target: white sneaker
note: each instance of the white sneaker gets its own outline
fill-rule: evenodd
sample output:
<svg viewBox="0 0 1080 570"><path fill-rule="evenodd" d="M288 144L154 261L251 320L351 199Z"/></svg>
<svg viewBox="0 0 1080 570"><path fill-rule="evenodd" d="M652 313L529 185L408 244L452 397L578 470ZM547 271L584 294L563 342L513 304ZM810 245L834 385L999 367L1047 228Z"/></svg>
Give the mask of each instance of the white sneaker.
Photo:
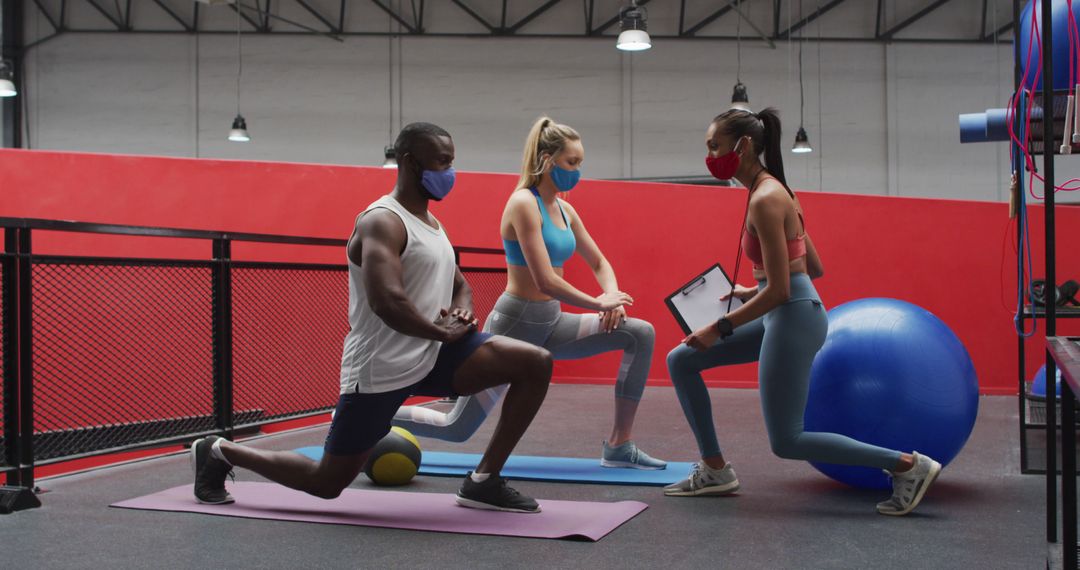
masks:
<svg viewBox="0 0 1080 570"><path fill-rule="evenodd" d="M894 473L886 470L887 474L891 476L893 481L893 494L890 499L877 504L877 512L884 515L901 516L910 513L921 501L927 489L936 479L942 468L939 462L913 451L914 467L906 472Z"/></svg>
<svg viewBox="0 0 1080 570"><path fill-rule="evenodd" d="M739 490L740 485L731 463L727 463L724 468L715 471L699 460L692 468L687 478L681 481L664 487L664 494L668 496L728 495Z"/></svg>

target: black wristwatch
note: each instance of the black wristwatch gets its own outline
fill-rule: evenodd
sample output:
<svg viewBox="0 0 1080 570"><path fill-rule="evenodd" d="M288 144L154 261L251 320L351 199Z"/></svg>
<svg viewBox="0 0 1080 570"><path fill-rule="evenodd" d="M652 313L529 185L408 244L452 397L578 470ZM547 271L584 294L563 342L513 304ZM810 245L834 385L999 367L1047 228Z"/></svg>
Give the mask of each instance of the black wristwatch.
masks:
<svg viewBox="0 0 1080 570"><path fill-rule="evenodd" d="M725 338L733 334L733 325L725 316L716 322L715 326L721 338Z"/></svg>

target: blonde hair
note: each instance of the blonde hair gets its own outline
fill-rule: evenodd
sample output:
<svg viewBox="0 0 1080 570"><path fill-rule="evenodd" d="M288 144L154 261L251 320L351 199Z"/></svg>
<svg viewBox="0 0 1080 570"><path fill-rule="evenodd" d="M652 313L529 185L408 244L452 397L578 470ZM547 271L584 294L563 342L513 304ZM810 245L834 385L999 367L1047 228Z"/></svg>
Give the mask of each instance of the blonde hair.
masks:
<svg viewBox="0 0 1080 570"><path fill-rule="evenodd" d="M518 183L518 188L530 188L537 185L546 164L541 161L541 155L547 154L553 157L564 149L568 141L580 141L580 135L572 127L554 122L551 118L542 115L533 125L526 140L522 163L521 176Z"/></svg>

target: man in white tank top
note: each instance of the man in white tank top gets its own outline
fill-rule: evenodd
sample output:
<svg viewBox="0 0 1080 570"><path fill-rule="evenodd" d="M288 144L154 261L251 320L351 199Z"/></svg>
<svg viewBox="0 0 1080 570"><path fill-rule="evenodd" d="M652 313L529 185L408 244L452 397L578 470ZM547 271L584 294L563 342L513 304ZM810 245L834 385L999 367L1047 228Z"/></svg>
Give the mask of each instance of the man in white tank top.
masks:
<svg viewBox="0 0 1080 570"><path fill-rule="evenodd" d="M294 452L266 451L239 445L213 435L193 442L191 451L197 501L219 505L234 502L224 485L233 465L249 469L275 482L324 498L336 498L361 472L372 447L389 432L394 414L409 395L451 396L470 395L495 386L509 384L500 420L478 467L466 477L457 499L462 506L516 512L539 512L539 503L507 486L498 473L542 404L551 377L552 359L546 350L518 340L478 332L472 309L472 292L455 263L454 252L441 223L428 211L429 200L443 200L454 184L454 145L447 131L428 123L413 123L404 128L394 144L399 167L395 189L369 206L357 219L348 247L350 329L343 347L339 400L320 462Z"/></svg>

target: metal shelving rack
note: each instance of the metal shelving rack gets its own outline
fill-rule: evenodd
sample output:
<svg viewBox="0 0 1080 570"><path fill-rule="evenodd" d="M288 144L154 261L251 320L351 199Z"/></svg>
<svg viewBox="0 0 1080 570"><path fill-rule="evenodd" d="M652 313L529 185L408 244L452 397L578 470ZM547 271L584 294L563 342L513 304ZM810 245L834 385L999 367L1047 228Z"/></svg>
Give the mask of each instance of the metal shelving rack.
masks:
<svg viewBox="0 0 1080 570"><path fill-rule="evenodd" d="M1020 454L1021 472L1025 474L1046 474L1046 454L1042 451L1041 460L1032 459L1032 450L1044 447L1046 441L1041 441L1036 434L1044 433L1048 427L1045 408L1040 414L1039 405L1048 406L1053 400L1044 397L1041 401L1031 398L1030 387L1025 376L1026 347L1024 338L1019 336L1017 340L1018 366L1018 410L1020 437ZM1030 305L1025 307L1020 323L1022 327L1026 321L1046 319L1046 312L1040 308L1034 311ZM1080 309L1065 309L1057 307L1056 317L1060 319L1080 319ZM1061 431L1060 422L1055 422L1055 431Z"/></svg>

